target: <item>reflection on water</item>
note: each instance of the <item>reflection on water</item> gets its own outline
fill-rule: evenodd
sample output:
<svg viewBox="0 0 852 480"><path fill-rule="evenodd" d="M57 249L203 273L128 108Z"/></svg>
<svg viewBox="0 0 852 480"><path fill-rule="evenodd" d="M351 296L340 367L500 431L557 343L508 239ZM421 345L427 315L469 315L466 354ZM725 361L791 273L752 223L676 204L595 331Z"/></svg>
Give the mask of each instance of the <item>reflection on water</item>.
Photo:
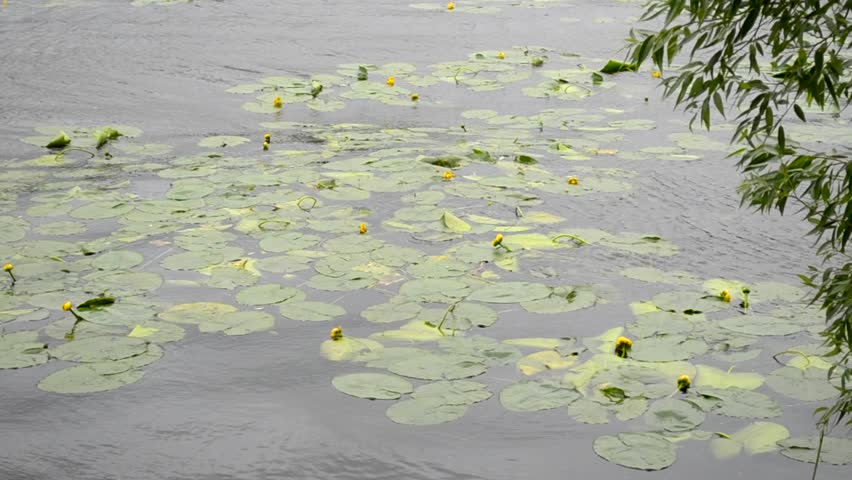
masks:
<svg viewBox="0 0 852 480"><path fill-rule="evenodd" d="M166 345L165 359L151 366L141 382L118 390L82 397L48 394L34 388L39 380L63 365L3 371L0 478L12 480L43 478L213 479L318 478L506 479L596 475L608 478L634 478L637 473L612 466L594 455L590 445L596 436L620 431L616 424L589 428L557 410L528 415L506 412L495 399L473 408L460 422L417 428L393 424L385 416L386 404L348 398L331 388L332 376L363 370L356 366L331 364L319 357L318 346L327 334L328 325L279 320L277 331L238 338L191 333L180 343ZM212 135L258 136L260 116L240 109L245 99L224 93L226 88L268 76L302 76L335 71L338 64L410 62L423 69L482 50L540 45L598 60L616 56L637 6L620 2L553 2L545 8L526 8L499 1L500 13L455 15L409 8L406 2L198 1L170 6L132 6L130 1L85 0L4 2L0 14L0 142L3 161L33 158L34 148L19 141L41 125L131 124L144 130L145 143L173 145L178 156L192 152L201 138ZM738 208L736 171L721 151L710 151L694 162L625 161L607 158L605 166L637 170L631 189L605 198L576 197L571 204L547 204L547 209L576 225L613 231L654 232L681 247L678 257L656 259L651 267L688 270L706 277L773 279L794 283L792 272L812 259L800 239L806 228L794 219L753 215ZM320 124L356 122L392 127L449 127L459 124L461 111L486 106L503 114L534 115L543 107L515 91L477 94L448 87L444 98L431 107L412 109L379 108L366 101L329 114L298 108L288 120ZM596 309L573 313L570 328L553 319L526 325L521 311L501 312L501 320L487 331L497 338L524 336L594 336L631 318L624 304L651 293L625 281L615 285L620 298ZM623 109L656 121L658 129L611 140L615 149L636 149L669 144L668 134L685 132L684 121L668 104L655 101L660 91L645 77L638 84L583 101L581 109ZM700 442L684 442L677 464L653 477L707 479L749 471L761 478L802 478L811 467L772 455L716 462ZM619 273L624 256L604 249L589 257L574 259L567 281L596 281ZM783 422L795 435L811 433L811 406L787 400ZM133 194L156 199L169 189L165 181L139 172L130 187ZM513 366L492 369L481 379L495 391L518 380ZM194 301L195 289L171 285L160 294L164 304ZM379 300L366 293L342 297L350 317ZM373 325L347 316L347 334L362 338L376 331ZM742 424L718 416L701 427L708 431L732 431ZM232 292L214 291L203 300L233 303ZM376 201L375 216L391 215L399 206ZM139 245L138 249L150 262L165 249ZM109 225L100 224L85 234L92 238L109 233ZM825 468L826 479L849 470ZM549 267L547 258L530 266ZM768 371L770 359L757 366Z"/></svg>

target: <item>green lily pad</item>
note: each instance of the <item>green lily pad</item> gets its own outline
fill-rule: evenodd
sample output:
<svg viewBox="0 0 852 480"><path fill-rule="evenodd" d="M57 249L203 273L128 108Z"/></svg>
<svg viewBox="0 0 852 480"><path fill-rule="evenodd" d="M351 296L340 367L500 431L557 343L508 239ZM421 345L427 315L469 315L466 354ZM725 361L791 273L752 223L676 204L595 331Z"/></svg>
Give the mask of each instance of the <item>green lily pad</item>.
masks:
<svg viewBox="0 0 852 480"><path fill-rule="evenodd" d="M50 349L51 355L62 360L87 363L108 361L125 359L139 355L147 351L147 342L141 339L127 337L105 336L94 336L75 340Z"/></svg>
<svg viewBox="0 0 852 480"><path fill-rule="evenodd" d="M92 265L101 270L127 270L137 266L144 261L144 257L140 254L136 252L124 250L117 250L102 254L93 260Z"/></svg>
<svg viewBox="0 0 852 480"><path fill-rule="evenodd" d="M281 315L292 320L309 321L329 321L335 318L346 314L346 310L338 305L321 302L305 301L286 302L280 306Z"/></svg>
<svg viewBox="0 0 852 480"><path fill-rule="evenodd" d="M210 136L212 137L207 137L198 142L198 146L205 148L215 148L234 147L249 142L249 138L238 136Z"/></svg>
<svg viewBox="0 0 852 480"><path fill-rule="evenodd" d="M792 398L803 401L819 401L832 399L840 393L828 380L827 371L817 368L802 369L790 366L786 366L775 370L765 377L768 386L777 392Z"/></svg>
<svg viewBox="0 0 852 480"><path fill-rule="evenodd" d="M123 386L137 382L144 376L145 371L120 362L107 362L105 363L95 363L73 366L55 372L41 380L38 384L38 388L44 391L57 393L78 394L93 393L117 389Z"/></svg>
<svg viewBox="0 0 852 480"><path fill-rule="evenodd" d="M758 336L782 336L791 335L802 331L804 327L794 323L788 322L772 317L756 315L747 315L743 316L739 316L719 321L718 325L723 328L729 330L739 333Z"/></svg>
<svg viewBox="0 0 852 480"><path fill-rule="evenodd" d="M450 422L459 419L467 412L468 406L464 404L460 405L444 403L443 398L427 397L401 401L392 405L387 409L386 414L393 422L406 425L433 425Z"/></svg>
<svg viewBox="0 0 852 480"><path fill-rule="evenodd" d="M487 390L487 385L477 382L465 380L455 380L451 381L442 381L420 385L412 394L412 398L419 399L436 398L441 400L442 404L447 405L469 405L487 400L492 396L491 392Z"/></svg>
<svg viewBox="0 0 852 480"><path fill-rule="evenodd" d="M552 289L544 284L525 282L502 282L496 284L487 286L476 290L468 297L469 300L487 303L512 303L529 302L547 297L552 293Z"/></svg>
<svg viewBox="0 0 852 480"><path fill-rule="evenodd" d="M706 386L723 389L735 387L747 390L754 390L763 384L764 380L763 376L757 373L749 372L737 372L725 371L705 365L696 365L697 373L697 377L695 383L695 387Z"/></svg>
<svg viewBox="0 0 852 480"><path fill-rule="evenodd" d="M390 302L371 306L361 312L361 316L371 322L378 323L387 323L414 319L423 309L419 303L411 302L405 302L397 303Z"/></svg>
<svg viewBox="0 0 852 480"><path fill-rule="evenodd" d="M359 374L350 374L335 377L332 382L334 387L345 394L361 398L372 399L387 400L398 399L403 394L410 393L414 390L412 384L406 380L392 375L371 373L361 373Z"/></svg>
<svg viewBox="0 0 852 480"><path fill-rule="evenodd" d="M411 358L407 358L387 367L389 371L407 377L428 380L454 380L474 377L485 372L488 367L476 357L453 354L430 354L420 355Z"/></svg>
<svg viewBox="0 0 852 480"><path fill-rule="evenodd" d="M237 302L244 305L268 305L289 302L298 302L304 300L305 296L304 292L295 288L287 287L283 287L278 284L265 284L244 288L237 293L236 298Z"/></svg>
<svg viewBox="0 0 852 480"><path fill-rule="evenodd" d="M711 412L738 418L753 418L762 419L780 416L783 412L779 404L771 398L761 393L734 387L723 389L704 387L697 390L701 395L721 400Z"/></svg>
<svg viewBox="0 0 852 480"><path fill-rule="evenodd" d="M501 404L509 410L519 412L529 412L552 409L567 406L583 396L571 386L548 380L538 379L536 380L524 380L506 387L501 391L499 396Z"/></svg>
<svg viewBox="0 0 852 480"><path fill-rule="evenodd" d="M380 351L384 350L384 346L378 342L368 339L345 336L337 340L326 340L321 344L320 351L321 355L331 361L339 361L352 360L366 354L373 355Z"/></svg>
<svg viewBox="0 0 852 480"><path fill-rule="evenodd" d="M19 332L4 334L0 334L0 370L5 369L15 369L44 364L49 360L49 356L46 350L46 345L38 340L38 332L34 331L23 331Z"/></svg>
<svg viewBox="0 0 852 480"><path fill-rule="evenodd" d="M669 398L660 400L652 404L645 414L645 420L648 425L670 432L682 432L692 430L698 427L705 420L706 416L703 411L694 404L686 400L674 399Z"/></svg>
<svg viewBox="0 0 852 480"><path fill-rule="evenodd" d="M621 274L628 278L654 283L663 283L677 285L690 285L698 283L699 279L688 272L678 271L665 271L653 268L645 267L635 267L622 270Z"/></svg>
<svg viewBox="0 0 852 480"><path fill-rule="evenodd" d="M238 311L212 317L198 325L199 331L203 333L221 332L227 335L246 335L252 333L269 330L275 327L275 320L273 316L267 313L259 311Z"/></svg>
<svg viewBox="0 0 852 480"><path fill-rule="evenodd" d="M732 458L744 451L749 455L773 452L779 450L777 443L784 441L789 437L789 431L784 426L769 422L756 422L726 437L714 438L710 443L711 449L716 457L722 459Z"/></svg>
<svg viewBox="0 0 852 480"><path fill-rule="evenodd" d="M662 336L646 338L635 341L631 351L630 356L635 359L640 361L657 362L665 362L683 360L687 360L695 356L704 354L707 350L707 346L704 341L684 335L665 335Z"/></svg>
<svg viewBox="0 0 852 480"><path fill-rule="evenodd" d="M818 435L810 437L798 437L786 439L778 442L778 446L782 447L781 454L789 458L803 462L814 463L816 462L819 439ZM826 463L836 465L844 465L852 462L852 439L832 437L827 436L823 438L822 450L820 454L820 461Z"/></svg>
<svg viewBox="0 0 852 480"><path fill-rule="evenodd" d="M593 443L594 452L609 462L629 468L651 471L664 469L672 465L676 459L676 451L675 446L660 434L652 433L621 433L616 436L605 435L597 438Z"/></svg>

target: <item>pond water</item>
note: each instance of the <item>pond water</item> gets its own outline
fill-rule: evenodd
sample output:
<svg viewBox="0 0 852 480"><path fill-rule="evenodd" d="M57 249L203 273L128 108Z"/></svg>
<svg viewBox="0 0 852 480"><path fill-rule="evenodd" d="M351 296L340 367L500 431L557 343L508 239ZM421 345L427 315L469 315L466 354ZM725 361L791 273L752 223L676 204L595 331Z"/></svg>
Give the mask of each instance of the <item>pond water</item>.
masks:
<svg viewBox="0 0 852 480"><path fill-rule="evenodd" d="M806 478L813 465L781 455L782 447L814 434L812 410L832 399L819 354L820 313L804 306L796 275L813 261L806 225L793 216L759 215L739 208L735 161L727 157L728 126L711 133L688 130L688 119L660 98L659 80L650 71L605 76L600 83L591 75L610 59L623 57L623 40L641 11L638 3L613 1L459 0L451 12L444 3L327 1L3 0L0 8L0 263L14 263L15 283L5 276L0 306L0 479L502 479L590 476L616 478ZM116 303L79 313L84 322L62 310L103 294ZM821 131L800 127L802 137L841 136L845 126L824 118ZM627 361L613 354L616 337L626 335L634 342ZM849 466L821 465L821 478L848 478ZM831 445L835 463L848 458L842 438ZM686 373L694 386L685 394L676 392L676 379ZM784 450L788 456L808 457L810 449ZM741 307L744 286L752 295L749 309ZM329 340L331 328L342 326L343 339Z"/></svg>

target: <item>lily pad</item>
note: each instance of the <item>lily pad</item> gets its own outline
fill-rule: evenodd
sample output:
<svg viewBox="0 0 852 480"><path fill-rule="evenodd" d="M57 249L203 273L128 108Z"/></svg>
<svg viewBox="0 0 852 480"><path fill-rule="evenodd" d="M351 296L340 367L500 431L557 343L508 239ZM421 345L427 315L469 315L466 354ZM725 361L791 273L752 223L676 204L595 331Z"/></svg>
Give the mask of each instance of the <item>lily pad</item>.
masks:
<svg viewBox="0 0 852 480"><path fill-rule="evenodd" d="M512 303L529 302L547 297L552 293L552 289L544 284L525 282L503 282L487 286L474 291L468 298L473 301L477 301L487 303Z"/></svg>
<svg viewBox="0 0 852 480"><path fill-rule="evenodd" d="M392 405L387 409L386 414L393 422L406 425L434 425L448 422L456 420L460 418L466 413L468 406L463 404L461 405L445 403L443 399L432 397L427 397L401 401Z"/></svg>
<svg viewBox="0 0 852 480"><path fill-rule="evenodd" d="M662 399L652 404L645 414L645 420L648 425L670 432L682 432L692 430L699 426L705 420L706 416L696 405L686 400L674 399Z"/></svg>
<svg viewBox="0 0 852 480"><path fill-rule="evenodd" d="M50 349L50 354L57 358L68 361L89 363L119 360L139 355L147 351L147 342L137 338L109 336L96 336L87 338L78 339Z"/></svg>
<svg viewBox="0 0 852 480"><path fill-rule="evenodd" d="M752 455L771 452L779 450L777 443L783 441L789 437L789 431L784 426L769 422L756 422L729 436L712 439L710 443L711 450L717 458L724 459L735 457L744 451L747 455Z"/></svg>
<svg viewBox="0 0 852 480"><path fill-rule="evenodd" d="M817 450L819 446L819 436L813 436L811 437L799 437L791 438L777 442L782 449L781 454L792 459L804 462L815 463L817 456ZM820 454L820 461L826 463L837 465L844 465L852 462L852 439L826 436L823 440L822 450Z"/></svg>
<svg viewBox="0 0 852 480"><path fill-rule="evenodd" d="M398 399L403 394L410 393L414 390L410 382L399 377L385 374L367 373L361 373L359 374L350 374L335 377L332 382L333 386L338 390L349 395L361 398L387 400Z"/></svg>
<svg viewBox="0 0 852 480"><path fill-rule="evenodd" d="M297 302L288 302L281 305L280 308L281 315L292 320L309 321L328 321L346 314L346 310L338 305L321 302L305 301L299 301Z"/></svg>
<svg viewBox="0 0 852 480"><path fill-rule="evenodd" d="M664 469L672 465L676 459L676 451L675 446L660 434L652 433L621 433L616 436L607 435L599 437L595 440L593 446L595 453L610 462L629 468L651 471Z"/></svg>
<svg viewBox="0 0 852 480"><path fill-rule="evenodd" d="M583 396L571 386L548 380L539 379L537 380L522 380L503 389L499 395L501 404L509 410L519 412L529 412L552 409L567 406Z"/></svg>

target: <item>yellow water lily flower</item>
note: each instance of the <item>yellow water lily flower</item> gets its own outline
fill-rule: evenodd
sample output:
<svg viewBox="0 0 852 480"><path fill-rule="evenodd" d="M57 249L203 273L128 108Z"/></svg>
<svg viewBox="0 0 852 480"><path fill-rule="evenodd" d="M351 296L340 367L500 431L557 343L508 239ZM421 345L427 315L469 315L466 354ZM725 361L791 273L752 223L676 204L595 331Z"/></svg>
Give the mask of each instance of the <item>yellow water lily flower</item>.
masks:
<svg viewBox="0 0 852 480"><path fill-rule="evenodd" d="M577 178L572 176L568 178L567 183L570 185L578 185L578 183L579 183Z"/></svg>
<svg viewBox="0 0 852 480"><path fill-rule="evenodd" d="M269 150L269 142L264 142L263 145L263 150L265 151Z"/></svg>
<svg viewBox="0 0 852 480"><path fill-rule="evenodd" d="M729 291L730 290L725 289L720 292L719 297L723 302L730 303L732 299L732 297Z"/></svg>
<svg viewBox="0 0 852 480"><path fill-rule="evenodd" d="M3 270L10 275L12 282L13 286L16 282L16 278L12 271L15 267L10 263L8 263L3 266Z"/></svg>
<svg viewBox="0 0 852 480"><path fill-rule="evenodd" d="M62 306L63 311L71 311L73 307L73 304L70 302L65 302Z"/></svg>
<svg viewBox="0 0 852 480"><path fill-rule="evenodd" d="M690 388L691 384L691 378L687 375L681 375L677 381L677 387L680 392L686 393L689 388Z"/></svg>
<svg viewBox="0 0 852 480"><path fill-rule="evenodd" d="M616 355L622 358L627 358L628 354L632 347L633 343L629 338L623 336L619 336L616 341L615 347L615 351Z"/></svg>
<svg viewBox="0 0 852 480"><path fill-rule="evenodd" d="M455 6L454 2L449 2L447 5L447 9L449 10L453 10L455 7Z"/></svg>
<svg viewBox="0 0 852 480"><path fill-rule="evenodd" d="M338 327L333 328L330 333L330 337L332 341L337 341L343 338L343 332L342 328L338 326Z"/></svg>
<svg viewBox="0 0 852 480"><path fill-rule="evenodd" d="M495 247L502 245L503 239L503 235L498 233L492 242L492 246Z"/></svg>
<svg viewBox="0 0 852 480"><path fill-rule="evenodd" d="M386 83L389 86L393 87L395 84L395 77L391 76L387 78Z"/></svg>
<svg viewBox="0 0 852 480"><path fill-rule="evenodd" d="M278 96L273 99L273 107L276 108L282 108L283 105L283 101L281 97L279 96Z"/></svg>
<svg viewBox="0 0 852 480"><path fill-rule="evenodd" d="M363 223L362 222L359 226L359 231L362 235L367 233L368 229L367 230L367 225Z"/></svg>
<svg viewBox="0 0 852 480"><path fill-rule="evenodd" d="M662 75L660 71L652 71L651 74L652 77L655 78L661 78Z"/></svg>
<svg viewBox="0 0 852 480"><path fill-rule="evenodd" d="M503 60L501 59L505 59L505 53L501 51L497 53L497 58Z"/></svg>
<svg viewBox="0 0 852 480"><path fill-rule="evenodd" d="M453 179L456 175L451 171L447 171L443 174L443 178L445 181L449 181Z"/></svg>
<svg viewBox="0 0 852 480"><path fill-rule="evenodd" d="M271 134L269 133L265 133L264 136L264 142L269 143L271 143Z"/></svg>
<svg viewBox="0 0 852 480"><path fill-rule="evenodd" d="M419 94L415 93L412 93L410 99L411 97L411 101L416 102L420 99Z"/></svg>

